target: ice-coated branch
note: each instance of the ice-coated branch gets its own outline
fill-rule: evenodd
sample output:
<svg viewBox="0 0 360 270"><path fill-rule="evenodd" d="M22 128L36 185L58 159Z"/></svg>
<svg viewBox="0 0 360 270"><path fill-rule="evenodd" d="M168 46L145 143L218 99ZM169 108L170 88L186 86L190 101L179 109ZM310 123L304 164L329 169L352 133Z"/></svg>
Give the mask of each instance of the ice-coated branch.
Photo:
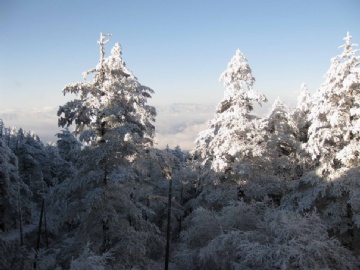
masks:
<svg viewBox="0 0 360 270"><path fill-rule="evenodd" d="M100 33L100 40L96 42L100 45L100 57L99 64L97 67L90 70L86 71L82 73L84 81L86 78L89 74L96 72L100 72L99 73L98 81L100 82L101 85L104 81L104 77L105 73L104 71L103 64L105 56L105 49L104 45L110 41L110 39L105 40L106 37L111 36L113 35L111 34L106 34Z"/></svg>
<svg viewBox="0 0 360 270"><path fill-rule="evenodd" d="M105 40L106 37L108 36L112 36L112 34L106 34L100 33L100 40L97 42L100 46L100 63L102 64L105 54L105 50L104 45L110 41L109 39Z"/></svg>
<svg viewBox="0 0 360 270"><path fill-rule="evenodd" d="M344 39L346 43L338 47L340 48L344 48L343 55L347 55L348 56L353 55L359 50L354 50L351 48L359 45L354 43L351 44L351 42L352 36L351 36L348 31L346 37L343 38L343 41Z"/></svg>
<svg viewBox="0 0 360 270"><path fill-rule="evenodd" d="M350 43L352 36L350 36L349 32L347 32L347 36L342 39L346 41L346 45L350 45Z"/></svg>

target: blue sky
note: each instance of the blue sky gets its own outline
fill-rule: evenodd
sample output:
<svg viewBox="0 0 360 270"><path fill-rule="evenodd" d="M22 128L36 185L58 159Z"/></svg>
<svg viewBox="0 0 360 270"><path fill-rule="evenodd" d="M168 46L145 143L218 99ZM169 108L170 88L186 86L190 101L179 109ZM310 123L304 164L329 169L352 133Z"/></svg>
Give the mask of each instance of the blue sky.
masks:
<svg viewBox="0 0 360 270"><path fill-rule="evenodd" d="M141 83L156 90L150 104L164 104L178 102L190 102L208 104L216 104L222 99L224 87L217 81L238 47L246 55L256 80L255 89L264 93L272 103L278 95L291 105L295 102L301 83L306 82L311 90L318 88L330 63L330 58L342 52L339 48L347 31L354 37L353 42L360 43L360 1L356 0L249 1L161 0L148 1L142 0L101 1L59 0L46 1L28 0L0 0L0 110L41 108L46 106L57 107L65 103L68 98L64 98L61 91L65 84L82 80L81 73L95 66L99 58L98 38L100 32L113 34L107 48L109 53L114 42L122 43L124 60Z"/></svg>

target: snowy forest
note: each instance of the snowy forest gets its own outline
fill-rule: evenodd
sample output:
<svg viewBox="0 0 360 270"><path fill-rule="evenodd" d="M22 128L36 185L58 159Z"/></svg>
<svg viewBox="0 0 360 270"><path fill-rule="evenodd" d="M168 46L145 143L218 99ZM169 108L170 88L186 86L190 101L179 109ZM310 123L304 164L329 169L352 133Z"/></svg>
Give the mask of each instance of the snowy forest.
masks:
<svg viewBox="0 0 360 270"><path fill-rule="evenodd" d="M8 126L0 119L0 269L49 269L95 270L120 269L207 269L211 270L224 269L360 269L360 56L348 33L339 49L340 54L331 59L329 68L320 87L311 96L306 85L302 85L296 108L289 108L279 97L265 117L254 115L254 106L268 102L266 96L255 89L255 79L245 55L238 49L219 79L224 84L224 96L215 109L213 118L198 136L193 150L186 152L176 148L157 149L154 145L156 108L147 104L154 91L149 87L142 85L122 59L122 46L117 42L108 54L106 44L112 35L99 34L100 60L94 68L84 72L83 81L67 84L61 92L74 98L58 108L58 124L63 130L57 134L57 143L44 144L36 134Z"/></svg>

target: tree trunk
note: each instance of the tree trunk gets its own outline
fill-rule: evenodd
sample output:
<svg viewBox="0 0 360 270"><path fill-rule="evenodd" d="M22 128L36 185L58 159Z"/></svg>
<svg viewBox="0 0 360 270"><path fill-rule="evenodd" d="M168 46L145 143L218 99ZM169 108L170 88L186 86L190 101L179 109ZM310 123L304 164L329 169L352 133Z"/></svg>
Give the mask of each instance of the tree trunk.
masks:
<svg viewBox="0 0 360 270"><path fill-rule="evenodd" d="M172 192L172 180L170 177L169 183L169 187L168 204L168 210L167 229L167 234L166 245L165 264L165 270L168 270L169 264L169 254L171 230L171 210Z"/></svg>
<svg viewBox="0 0 360 270"><path fill-rule="evenodd" d="M1 173L0 174L0 230L4 232L5 232L5 215L4 206L5 208L4 188L3 177Z"/></svg>
<svg viewBox="0 0 360 270"><path fill-rule="evenodd" d="M22 213L22 207L21 200L20 185L20 181L18 178L18 203L19 219L19 225L20 241L20 246L23 246L24 242L23 241L23 230Z"/></svg>
<svg viewBox="0 0 360 270"><path fill-rule="evenodd" d="M179 238L182 230L182 221L183 217L181 215L179 218L179 229L178 234L179 232ZM181 186L180 197L180 205L183 206L183 186Z"/></svg>
<svg viewBox="0 0 360 270"><path fill-rule="evenodd" d="M44 197L42 200L41 212L40 215L38 231L37 241L36 243L35 252L34 269L37 269L37 266L38 252L40 248L40 241L42 225L42 221L44 212Z"/></svg>
<svg viewBox="0 0 360 270"><path fill-rule="evenodd" d="M45 239L46 247L47 249L49 245L48 244L48 238L47 223L46 212L46 208L44 204L44 219Z"/></svg>
<svg viewBox="0 0 360 270"><path fill-rule="evenodd" d="M23 246L24 245L23 234L23 229L22 218L22 214L20 211L19 215L20 215L19 221L19 225L20 241L20 246ZM21 212L21 209L20 210Z"/></svg>

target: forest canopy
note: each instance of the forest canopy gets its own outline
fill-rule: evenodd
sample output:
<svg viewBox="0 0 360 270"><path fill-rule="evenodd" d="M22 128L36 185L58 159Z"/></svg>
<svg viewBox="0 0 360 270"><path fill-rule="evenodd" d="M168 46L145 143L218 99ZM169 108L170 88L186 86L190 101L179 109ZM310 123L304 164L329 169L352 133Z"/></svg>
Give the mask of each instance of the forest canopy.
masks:
<svg viewBox="0 0 360 270"><path fill-rule="evenodd" d="M122 59L122 46L117 42L107 57L106 47L111 35L100 33L100 59L94 68L84 72L82 81L68 84L63 89L64 96L70 93L76 98L59 107L57 124L64 129L57 134L57 143L44 145L35 133L6 126L0 119L0 269L7 269L265 269L360 269L360 57L349 33L345 36L340 54L331 59L329 68L320 87L311 96L305 83L301 85L297 107L291 108L279 98L265 117L259 117L253 113L254 105L267 103L267 97L256 89L256 81L244 53L238 49L219 79L225 87L224 94L205 130L198 135L194 149L185 153L180 147L159 149L154 146L156 108L147 104L155 92L149 87L142 85Z"/></svg>

